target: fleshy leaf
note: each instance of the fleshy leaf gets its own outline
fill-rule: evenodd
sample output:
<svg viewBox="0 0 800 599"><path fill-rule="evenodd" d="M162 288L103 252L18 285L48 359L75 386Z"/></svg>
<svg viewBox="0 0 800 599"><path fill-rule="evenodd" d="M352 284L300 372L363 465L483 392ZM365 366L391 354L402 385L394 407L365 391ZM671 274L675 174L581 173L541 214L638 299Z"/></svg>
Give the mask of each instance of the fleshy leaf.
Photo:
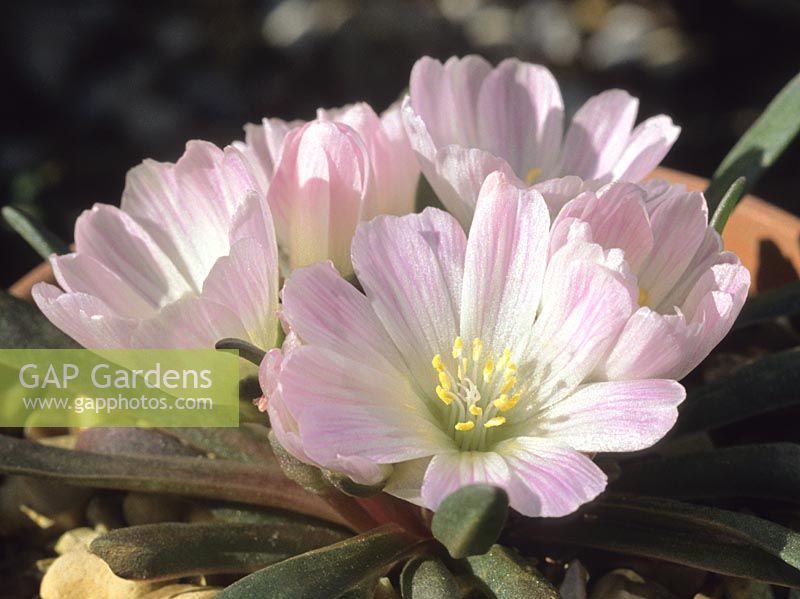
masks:
<svg viewBox="0 0 800 599"><path fill-rule="evenodd" d="M177 428L159 429L162 434L176 438L188 446L219 459L233 460L245 463L262 464L276 462L268 438L269 430L266 426L249 423L243 423L237 428Z"/></svg>
<svg viewBox="0 0 800 599"><path fill-rule="evenodd" d="M739 177L732 183L723 196L710 221L710 225L721 235L724 228L731 214L744 192L746 181L745 177Z"/></svg>
<svg viewBox="0 0 800 599"><path fill-rule="evenodd" d="M534 567L523 560L511 550L495 544L486 554L466 558L472 574L482 581L496 599L516 599L522 597L530 599L559 599L558 591Z"/></svg>
<svg viewBox="0 0 800 599"><path fill-rule="evenodd" d="M35 306L12 296L0 289L0 343L3 348L12 349L36 348L45 349L69 349L80 347L77 343L54 326L44 316Z"/></svg>
<svg viewBox="0 0 800 599"><path fill-rule="evenodd" d="M459 558L486 553L498 539L506 520L508 509L508 496L504 490L490 485L470 485L456 491L444 499L433 517L432 526L433 536L447 548L452 557Z"/></svg>
<svg viewBox="0 0 800 599"><path fill-rule="evenodd" d="M345 530L322 523L313 524L287 515L273 515L273 521L268 523L165 523L136 526L113 530L98 537L90 545L91 552L102 558L116 575L126 579L149 580L164 580L193 575L250 572L299 554L343 540L349 536Z"/></svg>
<svg viewBox="0 0 800 599"><path fill-rule="evenodd" d="M671 435L675 436L712 429L744 420L751 417L800 403L800 395L797 391L800 386L800 349L772 354L742 367L718 381L711 383L690 391L681 408L676 428Z"/></svg>
<svg viewBox="0 0 800 599"><path fill-rule="evenodd" d="M613 483L612 489L616 491L682 499L697 499L750 498L800 502L800 446L786 443L721 448L709 451L645 461L639 464L626 464L619 479Z"/></svg>
<svg viewBox="0 0 800 599"><path fill-rule="evenodd" d="M407 563L403 569L400 580L402 599L458 599L460 596L458 584L454 576L440 560L433 558L415 558Z"/></svg>
<svg viewBox="0 0 800 599"><path fill-rule="evenodd" d="M398 561L410 554L425 541L406 533L396 525L386 525L345 541L291 558L254 573L236 582L217 595L217 599L250 599L254 597L269 597L273 599L297 599L303 597L337 597L365 581L376 578Z"/></svg>
<svg viewBox="0 0 800 599"><path fill-rule="evenodd" d="M744 176L747 180L747 189L752 188L763 172L773 164L800 130L800 75L797 75L779 92L759 117L728 153L715 172L706 193L710 212L716 209L725 193L739 176Z"/></svg>
<svg viewBox="0 0 800 599"><path fill-rule="evenodd" d="M307 492L284 476L277 466L257 466L228 461L178 457L123 455L106 455L61 449L0 435L0 473L26 475L83 486L122 490L170 493L187 496L231 501L290 510L342 524L342 519L321 499Z"/></svg>
<svg viewBox="0 0 800 599"><path fill-rule="evenodd" d="M800 280L782 287L764 292L748 299L734 325L734 329L740 329L750 325L784 316L792 316L800 311Z"/></svg>
<svg viewBox="0 0 800 599"><path fill-rule="evenodd" d="M800 535L784 527L751 515L668 500L644 497L614 496L597 501L580 513L565 519L531 521L511 531L509 541L524 549L541 551L543 542L559 546L583 546L666 561L731 576L744 577L787 586L800 586Z"/></svg>
<svg viewBox="0 0 800 599"><path fill-rule="evenodd" d="M36 218L12 206L3 206L2 211L2 216L12 229L18 233L45 261L53 254L65 254L70 252L68 245L46 227Z"/></svg>

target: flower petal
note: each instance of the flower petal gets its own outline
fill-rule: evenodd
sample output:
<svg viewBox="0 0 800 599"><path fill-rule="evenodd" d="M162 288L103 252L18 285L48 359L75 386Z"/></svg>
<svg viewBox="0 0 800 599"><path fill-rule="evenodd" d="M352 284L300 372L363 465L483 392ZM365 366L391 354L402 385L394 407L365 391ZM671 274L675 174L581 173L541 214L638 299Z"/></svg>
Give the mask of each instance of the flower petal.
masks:
<svg viewBox="0 0 800 599"><path fill-rule="evenodd" d="M132 318L145 318L154 315L157 307L153 305L134 288L99 261L86 254L72 253L60 256L51 256L50 262L59 285L67 292L88 294L96 297L120 316Z"/></svg>
<svg viewBox="0 0 800 599"><path fill-rule="evenodd" d="M99 298L83 293L65 293L56 287L46 283L37 283L32 290L33 298L39 308L52 323L83 346L89 348L129 348L131 336L137 324L136 320L120 316Z"/></svg>
<svg viewBox="0 0 800 599"><path fill-rule="evenodd" d="M529 437L520 437L497 444L495 451L505 459L509 467L510 481L507 487L511 507L524 515L534 517L559 517L568 515L601 493L606 488L607 476L586 456L551 440Z"/></svg>
<svg viewBox="0 0 800 599"><path fill-rule="evenodd" d="M245 136L245 142L233 142L232 146L237 149L248 162L257 183L256 189L261 196L265 195L274 174L275 167L279 160L285 138L289 131L302 125L302 121L287 122L276 118L264 118L260 124L249 123L244 126Z"/></svg>
<svg viewBox="0 0 800 599"><path fill-rule="evenodd" d="M294 457L304 463L314 465L313 461L304 450L297 423L288 410L279 391L274 391L266 401L266 407L269 417L270 426L279 444Z"/></svg>
<svg viewBox="0 0 800 599"><path fill-rule="evenodd" d="M668 375L679 380L697 366L723 338L728 333L745 302L750 283L750 272L736 260L736 263L718 263L702 276L690 293L682 308L691 325L684 332L682 362Z"/></svg>
<svg viewBox="0 0 800 599"><path fill-rule="evenodd" d="M318 119L343 123L356 131L364 142L369 158L372 175L362 218L367 221L379 214L403 215L413 211L417 184L420 170L415 156L411 148L400 118L398 105L393 106L379 118L367 103L357 103L340 109L318 111Z"/></svg>
<svg viewBox="0 0 800 599"><path fill-rule="evenodd" d="M421 490L425 474L432 458L429 456L395 464L394 469L391 476L384 487L384 491L394 496L419 506L425 506L421 496Z"/></svg>
<svg viewBox="0 0 800 599"><path fill-rule="evenodd" d="M480 147L479 143L477 103L481 85L492 70L491 65L480 56L471 55L463 58L452 57L444 64L429 57L423 57L416 62L411 71L409 91L414 111L423 120L432 139L437 146L456 144L466 147Z"/></svg>
<svg viewBox="0 0 800 599"><path fill-rule="evenodd" d="M559 87L550 71L545 67L522 62L516 59L505 59L485 77L478 96L478 122L479 142L476 146L506 160L518 176L524 179L530 171L539 170L544 173L551 173L559 158L558 151L562 140L564 107Z"/></svg>
<svg viewBox="0 0 800 599"><path fill-rule="evenodd" d="M466 242L465 234L454 217L440 210L428 208L421 213L402 217L382 216L358 227L353 243L353 266L375 312L423 389L433 389L435 378L430 362L434 355L449 349L458 333L459 314Z"/></svg>
<svg viewBox="0 0 800 599"><path fill-rule="evenodd" d="M599 376L609 380L644 379L668 376L683 358L684 348L675 318L684 321L682 317L668 316L662 315L645 306L636 311L626 324L606 362L600 369Z"/></svg>
<svg viewBox="0 0 800 599"><path fill-rule="evenodd" d="M334 351L312 346L300 346L285 356L278 382L285 405L298 424L304 450L309 457L324 467L341 467L341 456L360 456L376 463L393 463L431 455L453 445L452 439L446 436L432 420L432 416L422 399L418 397L407 379L373 367L367 354L358 362L345 357Z"/></svg>
<svg viewBox="0 0 800 599"><path fill-rule="evenodd" d="M673 380L656 379L631 381L601 382L580 386L577 391L541 412L537 417L537 426L529 434L533 436L552 438L580 452L610 452L633 451L649 447L662 438L673 426L677 418L677 406L685 397L685 389Z"/></svg>
<svg viewBox="0 0 800 599"><path fill-rule="evenodd" d="M254 238L244 238L235 243L231 248L229 255L218 259L205 281L202 296L210 301L228 308L236 316L247 332L245 339L264 349L273 348L278 332L278 279L276 257L272 255L272 263L268 258L268 253Z"/></svg>
<svg viewBox="0 0 800 599"><path fill-rule="evenodd" d="M584 193L568 203L560 212L553 226L554 231L560 226L561 222L570 219L577 219L590 224L592 240L606 249L617 248L624 250L625 258L633 271L637 272L653 248L653 236L647 211L645 205L645 193L640 187L631 183L617 182L605 186L596 193ZM563 236L554 236L554 240L564 240ZM551 254L559 248L551 245Z"/></svg>
<svg viewBox="0 0 800 599"><path fill-rule="evenodd" d="M291 269L332 258L340 272L350 272L350 243L357 224L361 218L370 178L366 148L357 133L343 124L315 121L288 133L267 197L275 223L279 243L288 255Z"/></svg>
<svg viewBox="0 0 800 599"><path fill-rule="evenodd" d="M388 141L389 153L383 157L382 163L385 169L381 174L381 167L376 167L377 176L385 183L380 187L388 194L393 194L394 200L385 207L384 213L399 215L413 212L420 173L420 167L404 126L401 111L401 105L398 100L380 115L383 130Z"/></svg>
<svg viewBox="0 0 800 599"><path fill-rule="evenodd" d="M340 276L331 263L326 262L295 270L286 282L282 293L283 303L283 318L304 343L337 351L346 357L358 361L369 355L375 366L396 373L407 373L407 367L366 297Z"/></svg>
<svg viewBox="0 0 800 599"><path fill-rule="evenodd" d="M549 230L549 217L546 205L539 193L532 189L524 190L507 181L501 173L494 173L484 182L467 244L463 290L461 301L461 336L468 341L480 337L485 346L498 356L506 347L517 355L528 339L538 310L546 265Z"/></svg>
<svg viewBox="0 0 800 599"><path fill-rule="evenodd" d="M136 220L191 284L194 291L199 291L203 280L217 258L228 253L228 232L232 216L249 191L256 189L257 183L244 157L233 146L222 150L207 141L189 141L183 156L174 165L147 160L141 165L129 171L120 209Z"/></svg>
<svg viewBox="0 0 800 599"><path fill-rule="evenodd" d="M532 333L532 346L527 355L536 356L532 364L520 364L520 381L529 376L538 383L538 396L554 399L574 388L592 371L613 343L633 311L635 291L624 277L606 265L606 257L599 246L576 239L559 250L551 259L546 272L540 311Z"/></svg>
<svg viewBox="0 0 800 599"><path fill-rule="evenodd" d="M673 124L672 119L665 115L658 115L644 121L633 129L627 146L612 169L613 180L639 181L649 174L659 164L669 151L679 136L681 129Z"/></svg>
<svg viewBox="0 0 800 599"><path fill-rule="evenodd" d="M435 455L432 459L425 473L421 491L421 496L423 503L428 509L435 510L446 497L462 487L473 484L487 484L504 488L508 488L510 481L509 467L501 456L493 452L472 452L454 451Z"/></svg>
<svg viewBox="0 0 800 599"><path fill-rule="evenodd" d="M566 176L566 177L550 179L533 185L533 189L539 192L543 197L548 207L551 219L553 221L565 205L571 200L587 189L582 178L574 176Z"/></svg>
<svg viewBox="0 0 800 599"><path fill-rule="evenodd" d="M162 306L177 299L191 290L194 283L187 280L145 230L128 214L113 206L97 204L90 210L86 210L77 220L75 232L76 253L92 257L118 276L154 306Z"/></svg>
<svg viewBox="0 0 800 599"><path fill-rule="evenodd" d="M225 306L202 297L188 295L162 309L158 316L141 322L133 336L131 347L158 348L213 348L218 340L228 337L247 339L248 334L240 319L232 310Z"/></svg>
<svg viewBox="0 0 800 599"><path fill-rule="evenodd" d="M575 175L584 179L599 179L611 174L613 167L627 147L638 109L638 100L622 90L608 90L591 98L577 111L567 132L564 142L559 170L562 175Z"/></svg>
<svg viewBox="0 0 800 599"><path fill-rule="evenodd" d="M465 228L469 228L480 188L484 180L491 172L501 171L510 176L514 176L511 168L506 161L483 150L475 148L469 148L453 144L440 147L435 145L426 127L426 122L412 109L410 97L405 98L402 108L402 116L410 142L417 156L422 172L438 198L442 203L459 221Z"/></svg>
<svg viewBox="0 0 800 599"><path fill-rule="evenodd" d="M663 301L684 275L691 262L706 238L708 225L706 201L699 191L668 198L660 202L650 215L654 250L640 268L639 285L647 293L647 304L664 313L672 311L673 305L664 305Z"/></svg>
<svg viewBox="0 0 800 599"><path fill-rule="evenodd" d="M516 179L511 167L502 159L480 149L467 149L460 146L450 145L437 151L434 165L435 173L429 178L423 164L423 171L443 204L461 223L464 228L468 230L471 222L481 187L490 173L500 171L510 179Z"/></svg>

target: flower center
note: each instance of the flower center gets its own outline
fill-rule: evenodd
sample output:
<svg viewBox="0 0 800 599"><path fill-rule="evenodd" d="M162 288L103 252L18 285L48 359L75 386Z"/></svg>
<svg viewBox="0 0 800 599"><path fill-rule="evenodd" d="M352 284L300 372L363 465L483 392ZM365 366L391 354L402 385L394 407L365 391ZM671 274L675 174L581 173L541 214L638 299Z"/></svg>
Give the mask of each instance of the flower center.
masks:
<svg viewBox="0 0 800 599"><path fill-rule="evenodd" d="M482 450L492 429L499 427L506 423L506 418L502 414L512 409L519 401L521 393L515 393L517 365L512 361L510 349L506 348L498 358L485 351L481 338L473 338L471 350L465 349L462 337L455 337L449 358L443 359L441 354L436 354L432 360L432 365L437 374L439 383L435 389L437 397L447 408L447 427L454 431L455 438L462 450Z"/></svg>
<svg viewBox="0 0 800 599"><path fill-rule="evenodd" d="M528 172L525 177L525 183L529 186L533 184L536 179L540 176L544 169L538 168L531 168Z"/></svg>

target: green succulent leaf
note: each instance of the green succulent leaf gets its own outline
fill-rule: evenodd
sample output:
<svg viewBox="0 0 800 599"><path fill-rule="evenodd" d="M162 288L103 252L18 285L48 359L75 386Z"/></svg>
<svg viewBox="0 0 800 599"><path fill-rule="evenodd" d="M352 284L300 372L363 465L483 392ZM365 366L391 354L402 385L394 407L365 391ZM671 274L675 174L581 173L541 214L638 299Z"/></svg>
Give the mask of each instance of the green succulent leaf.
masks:
<svg viewBox="0 0 800 599"><path fill-rule="evenodd" d="M479 484L463 487L445 498L435 513L432 523L433 536L446 547L453 558L459 558L486 553L498 539L506 520L508 511L508 496L504 490L490 485Z"/></svg>
<svg viewBox="0 0 800 599"><path fill-rule="evenodd" d="M611 487L615 491L681 499L699 499L744 498L769 499L800 503L800 445L786 443L775 444L749 445L719 449L646 461L639 464L627 464L621 476Z"/></svg>
<svg viewBox="0 0 800 599"><path fill-rule="evenodd" d="M797 75L779 92L759 117L728 153L713 175L706 193L710 211L716 209L725 193L739 176L744 176L747 180L746 192L756 183L763 172L773 164L800 130L800 75Z"/></svg>
<svg viewBox="0 0 800 599"><path fill-rule="evenodd" d="M745 420L751 417L800 403L800 395L797 391L800 386L800 348L772 354L742 367L719 381L691 390L680 408L680 414L673 436L703 431Z"/></svg>
<svg viewBox="0 0 800 599"><path fill-rule="evenodd" d="M580 513L564 519L532 521L514 530L509 540L521 547L540 550L543 542L560 546L583 546L671 562L726 575L753 579L786 586L800 586L800 535L782 526L751 515L657 498L625 496L609 496L592 504Z"/></svg>
<svg viewBox="0 0 800 599"><path fill-rule="evenodd" d="M741 329L754 324L785 316L790 316L800 313L800 280L779 288L760 293L753 297L748 299L734 325L734 329Z"/></svg>
<svg viewBox="0 0 800 599"><path fill-rule="evenodd" d="M541 573L510 549L494 544L486 554L468 557L467 562L472 575L479 578L495 599L517 599L523 597L527 599L559 599L559 595L555 588L547 581Z"/></svg>
<svg viewBox="0 0 800 599"><path fill-rule="evenodd" d="M47 260L51 254L65 254L70 252L68 245L48 229L36 218L20 209L10 206L3 206L2 211L2 216L12 229L18 233L43 259Z"/></svg>
<svg viewBox="0 0 800 599"><path fill-rule="evenodd" d="M721 235L732 212L744 193L746 182L745 177L739 177L732 183L723 196L710 221L710 225Z"/></svg>
<svg viewBox="0 0 800 599"><path fill-rule="evenodd" d="M268 523L164 523L143 525L113 530L98 537L90 545L90 551L103 559L117 576L128 579L145 580L164 580L194 575L251 572L296 555L343 540L349 536L345 530L320 523L312 524L288 515L273 515L273 521Z"/></svg>
<svg viewBox="0 0 800 599"><path fill-rule="evenodd" d="M293 511L338 523L343 521L322 499L307 492L286 478L278 467L267 464L258 466L229 461L187 457L130 455L108 455L50 447L28 441L0 435L0 473L26 475L83 486L121 490L168 493L187 496L238 502Z"/></svg>
<svg viewBox="0 0 800 599"><path fill-rule="evenodd" d="M262 465L276 461L268 439L269 430L266 426L250 423L243 423L237 428L166 428L158 430L163 434L177 439L186 445L217 459L229 460Z"/></svg>
<svg viewBox="0 0 800 599"><path fill-rule="evenodd" d="M398 561L409 555L424 542L418 537L410 535L397 526L390 524L330 546L308 552L275 564L241 579L217 595L217 599L250 599L254 597L268 597L272 599L314 599L322 597L336 598L366 581L375 579Z"/></svg>
<svg viewBox="0 0 800 599"><path fill-rule="evenodd" d="M12 349L26 349L30 348L53 349L70 349L80 347L77 343L54 326L44 316L35 306L12 296L0 289L0 344L3 348Z"/></svg>
<svg viewBox="0 0 800 599"><path fill-rule="evenodd" d="M433 558L426 558L421 557L410 560L404 567L400 578L401 595L403 599L459 599L460 595L458 584L454 576L440 560Z"/></svg>

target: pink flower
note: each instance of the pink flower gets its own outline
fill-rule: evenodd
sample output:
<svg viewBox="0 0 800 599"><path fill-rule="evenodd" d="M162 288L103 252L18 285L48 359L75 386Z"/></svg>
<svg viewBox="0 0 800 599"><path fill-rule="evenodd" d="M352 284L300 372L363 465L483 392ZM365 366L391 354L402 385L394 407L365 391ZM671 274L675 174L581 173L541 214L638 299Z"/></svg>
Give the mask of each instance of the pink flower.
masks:
<svg viewBox="0 0 800 599"><path fill-rule="evenodd" d="M403 102L403 118L413 147L419 158L424 174L445 206L466 226L470 223L481 184L489 173L499 170L528 184L569 175L605 183L614 180L639 181L661 161L677 138L680 129L665 115L653 117L634 127L639 101L622 90L608 90L592 98L577 111L564 137L563 132L564 109L560 91L555 79L545 67L507 58L495 68L479 56L468 56L461 59L453 57L444 64L428 57L418 60L411 73L410 94Z"/></svg>
<svg viewBox="0 0 800 599"><path fill-rule="evenodd" d="M60 288L42 282L34 287L33 294L37 305L53 323L84 346L95 348L160 347L211 347L222 337L236 337L248 340L260 347L273 347L277 337L278 259L272 219L244 157L232 146L221 150L208 142L192 141L176 164L148 160L128 173L121 208L100 204L84 212L75 225L75 253L50 258Z"/></svg>
<svg viewBox="0 0 800 599"><path fill-rule="evenodd" d="M345 272L350 272L350 246L355 229L362 217L371 174L367 150L359 135L352 129L340 123L313 121L290 132L287 136L267 194L267 200L275 220L277 240L290 270L324 260L330 259Z"/></svg>
<svg viewBox="0 0 800 599"><path fill-rule="evenodd" d="M370 188L368 190L363 220L370 220L379 214L402 215L413 212L420 169L417 159L411 147L402 122L399 104L394 104L379 117L367 103L357 103L336 109L318 109L317 120L338 122L353 128L362 139L367 149L371 170Z"/></svg>
<svg viewBox="0 0 800 599"><path fill-rule="evenodd" d="M676 381L660 379L602 381L595 374L637 307L638 289L620 250L606 251L575 233L548 258L550 220L544 200L536 189L520 190L498 172L484 182L468 240L455 217L435 209L402 217L380 217L358 228L352 247L353 264L365 295L349 284L328 264L318 264L292 273L283 290L284 317L300 344L283 354L280 365L262 363L263 381L278 373L268 407L277 436L299 459L349 474L356 482L374 483L387 478L385 491L435 510L444 497L465 484L484 482L505 488L516 511L533 516L561 516L571 512L603 491L607 479L586 453L641 450L659 440L673 425L685 391Z"/></svg>
<svg viewBox="0 0 800 599"><path fill-rule="evenodd" d="M274 214L278 241L289 270L320 260L331 259L344 274L351 272L350 245L357 223L380 214L404 214L413 211L419 168L400 119L398 106L393 106L379 118L368 104L360 103L339 109L319 110L316 120L309 123L286 123L277 119L265 119L261 126L251 125L246 126L246 142L235 144L254 167L260 185Z"/></svg>
<svg viewBox="0 0 800 599"><path fill-rule="evenodd" d="M554 221L549 251L554 254L576 230L576 223L586 224L579 234L605 248L621 248L636 280L639 307L626 324L619 339L599 369L601 377L613 380L660 377L679 380L697 366L728 332L743 306L750 285L750 274L734 253L723 251L720 237L708 223L706 200L700 192L686 192L684 186L671 186L661 180L638 185L627 183L611 183L594 192L583 192L565 204ZM554 204L562 204L562 198L557 198Z"/></svg>

